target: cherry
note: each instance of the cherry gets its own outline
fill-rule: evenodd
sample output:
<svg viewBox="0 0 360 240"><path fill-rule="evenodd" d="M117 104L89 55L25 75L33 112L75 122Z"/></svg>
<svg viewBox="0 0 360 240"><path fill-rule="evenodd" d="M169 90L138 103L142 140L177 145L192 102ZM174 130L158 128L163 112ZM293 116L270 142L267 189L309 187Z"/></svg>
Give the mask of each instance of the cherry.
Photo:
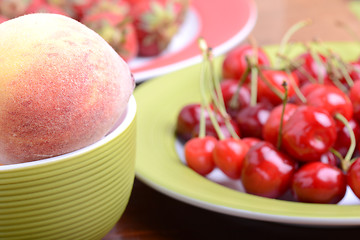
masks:
<svg viewBox="0 0 360 240"><path fill-rule="evenodd" d="M217 141L216 137L210 136L206 136L201 138L193 138L185 143L184 148L185 159L189 167L199 174L205 176L211 172L212 172L215 167L215 163L214 162L212 153Z"/></svg>
<svg viewBox="0 0 360 240"><path fill-rule="evenodd" d="M310 82L303 84L300 88L300 90L302 94L305 98L312 92L316 89L319 88L320 88L324 85L323 84L317 83L311 83ZM294 97L293 95L293 100L295 104L303 104L303 102L295 95Z"/></svg>
<svg viewBox="0 0 360 240"><path fill-rule="evenodd" d="M246 138L242 138L242 141L246 144L247 144L249 148L250 148L259 142L263 140L257 138L251 137L244 137Z"/></svg>
<svg viewBox="0 0 360 240"><path fill-rule="evenodd" d="M360 198L360 158L355 158L349 168L346 174L347 183L351 189L358 198Z"/></svg>
<svg viewBox="0 0 360 240"><path fill-rule="evenodd" d="M267 120L270 114L270 109L268 105L261 103L259 103L254 106L250 106L246 107L240 111L236 117L236 120L238 124L242 137L253 137L257 138L262 139L262 132L263 126Z"/></svg>
<svg viewBox="0 0 360 240"><path fill-rule="evenodd" d="M270 63L269 57L267 55L261 48L254 49L251 45L241 45L228 53L225 57L222 67L222 72L223 78L227 78L240 79L241 77L249 66L248 65L246 58L247 57L255 56L257 53L257 61L259 66L268 66Z"/></svg>
<svg viewBox="0 0 360 240"><path fill-rule="evenodd" d="M302 166L295 172L292 183L292 189L294 196L297 201L313 203L328 203L333 204L337 203L344 197L346 190L346 178L342 171L338 168L326 163L318 162L312 162L306 164Z"/></svg>
<svg viewBox="0 0 360 240"><path fill-rule="evenodd" d="M209 118L207 118L205 124L206 137L207 136L212 136L217 138L218 140L219 138L218 133L214 126L211 122ZM230 138L232 137L231 133L226 125L226 124L223 118L218 117L217 122L218 122L219 128L222 133L224 138ZM232 126L236 134L240 137L241 135L241 133L237 124L234 120L230 119L230 123ZM192 133L192 137L197 137L199 136L199 132L200 124L198 124L194 126Z"/></svg>
<svg viewBox="0 0 360 240"><path fill-rule="evenodd" d="M355 81L360 80L360 60L350 63L350 65L352 68L352 69L349 73L349 74L353 81Z"/></svg>
<svg viewBox="0 0 360 240"><path fill-rule="evenodd" d="M279 105L272 109L268 118L263 127L263 131L262 133L263 139L271 143L275 146L277 146L278 137L279 133L279 129L281 120L281 116L283 108L283 105ZM295 111L297 107L297 105L291 103L287 103L285 106L283 118L283 125L290 118Z"/></svg>
<svg viewBox="0 0 360 240"><path fill-rule="evenodd" d="M337 138L335 143L333 147L336 151L337 150L344 158L347 153L349 149L351 142L350 134L346 126L338 124L337 129ZM350 126L354 133L356 142L360 141L360 127L358 123L353 119L348 120L349 126Z"/></svg>
<svg viewBox="0 0 360 240"><path fill-rule="evenodd" d="M306 162L319 160L322 154L328 152L335 142L337 133L335 121L333 119L327 111L318 107L302 105L297 107L297 108L293 114L283 126L283 134L282 145L288 154L300 161Z"/></svg>
<svg viewBox="0 0 360 240"><path fill-rule="evenodd" d="M304 71L306 72L313 78L318 82L322 79L325 79L327 76L327 71L325 63L327 62L327 58L321 54L317 53L314 53L318 55L320 62L317 61L309 51L298 56L295 60L296 61L302 62L301 67L303 71L302 72L298 69L293 72L298 76L298 77L300 85L302 85L310 81L307 75L304 75L303 70Z"/></svg>
<svg viewBox="0 0 360 240"><path fill-rule="evenodd" d="M297 87L293 85L298 85L298 77L294 74L289 75L287 72L278 70L263 70L260 75L263 77L259 77L257 89L258 93L258 101L269 101L271 104L276 105L280 104L283 100L282 97L285 91L283 86L284 82L287 84L288 92L288 97L290 98L295 95L295 87ZM273 91L275 90L279 93L277 94Z"/></svg>
<svg viewBox="0 0 360 240"><path fill-rule="evenodd" d="M349 97L351 101L352 102L354 119L360 122L360 93L359 95L360 89L360 80L358 80L354 82L354 84L350 90L349 95Z"/></svg>
<svg viewBox="0 0 360 240"><path fill-rule="evenodd" d="M220 140L216 143L213 152L213 158L216 166L225 174L232 179L239 179L241 175L241 171L244 158L249 149L248 145L239 139L231 138Z"/></svg>
<svg viewBox="0 0 360 240"><path fill-rule="evenodd" d="M185 142L192 138L195 134L193 133L197 130L194 129L199 127L200 121L202 108L201 110L201 104L197 103L191 103L186 105L180 110L180 111L178 115L177 120L175 132L177 137L181 140ZM204 109L204 115L206 123L206 125L210 125L211 123L208 112ZM217 114L216 116L218 120L219 119L222 118ZM212 105L210 108L213 109Z"/></svg>
<svg viewBox="0 0 360 240"><path fill-rule="evenodd" d="M239 80L233 79L224 79L220 84L223 98L224 100L225 107L230 116L234 118L239 111L250 104L250 91L248 87L244 86L244 85L239 88L238 86L239 84ZM235 98L236 101L232 104L232 100L236 92L237 92L237 96Z"/></svg>
<svg viewBox="0 0 360 240"><path fill-rule="evenodd" d="M190 103L192 104L185 105L180 111L178 115L177 120L175 132L178 138L179 138L184 141L185 141L189 140L192 136L194 127L199 124L202 109L201 108L201 104L195 103Z"/></svg>
<svg viewBox="0 0 360 240"><path fill-rule="evenodd" d="M247 154L243 163L241 178L245 191L248 193L270 198L277 198L283 195L290 187L292 177L296 167L296 162L278 150L270 143L262 141L251 147Z"/></svg>
<svg viewBox="0 0 360 240"><path fill-rule="evenodd" d="M348 120L352 119L353 113L353 107L349 97L343 92L335 86L327 85L321 85L323 86L318 86L310 93L306 96L307 104L308 105L319 107L328 111L330 115L335 116L335 114L339 113L344 116Z"/></svg>
<svg viewBox="0 0 360 240"><path fill-rule="evenodd" d="M321 155L320 160L320 162L322 162L333 166L340 167L340 162L339 158L338 158L330 151L327 152Z"/></svg>

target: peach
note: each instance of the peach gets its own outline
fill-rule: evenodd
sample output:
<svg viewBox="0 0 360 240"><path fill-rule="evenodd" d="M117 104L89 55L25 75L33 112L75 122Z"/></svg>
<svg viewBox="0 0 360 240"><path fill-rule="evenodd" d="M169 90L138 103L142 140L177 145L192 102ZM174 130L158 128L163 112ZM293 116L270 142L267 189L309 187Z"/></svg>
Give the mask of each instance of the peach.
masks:
<svg viewBox="0 0 360 240"><path fill-rule="evenodd" d="M133 91L135 84L128 66L122 58L113 50L109 44L96 33L77 21L63 15L44 13L35 13L12 19L0 24L0 155L0 164L11 164L37 160L71 152L89 145L99 140L107 134L126 109L127 103Z"/></svg>

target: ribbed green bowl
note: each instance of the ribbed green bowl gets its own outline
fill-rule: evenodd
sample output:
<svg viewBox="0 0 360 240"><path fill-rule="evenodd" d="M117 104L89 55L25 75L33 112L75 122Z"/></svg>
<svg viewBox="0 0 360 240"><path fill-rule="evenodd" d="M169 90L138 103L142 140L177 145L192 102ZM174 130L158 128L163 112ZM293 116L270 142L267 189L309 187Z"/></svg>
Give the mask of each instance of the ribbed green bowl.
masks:
<svg viewBox="0 0 360 240"><path fill-rule="evenodd" d="M119 125L109 134L97 143L77 151L57 157L26 163L3 166L0 166L0 239L12 240L31 239L61 239L82 240L100 239L107 234L120 218L127 205L131 192L135 175L136 129L136 102L133 95L128 104L126 115Z"/></svg>

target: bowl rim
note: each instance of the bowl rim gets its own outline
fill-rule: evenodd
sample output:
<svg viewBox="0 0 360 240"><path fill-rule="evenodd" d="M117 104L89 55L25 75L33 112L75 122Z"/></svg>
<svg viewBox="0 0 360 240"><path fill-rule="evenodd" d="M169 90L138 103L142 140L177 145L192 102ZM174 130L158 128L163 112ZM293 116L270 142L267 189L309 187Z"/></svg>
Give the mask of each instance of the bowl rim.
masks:
<svg viewBox="0 0 360 240"><path fill-rule="evenodd" d="M18 169L22 168L29 167L46 164L52 162L63 160L71 157L75 157L100 147L111 141L125 131L131 124L134 121L137 110L137 106L135 98L133 94L130 97L125 110L122 117L123 119L118 126L113 129L105 136L101 139L94 143L80 149L67 153L61 155L34 161L21 163L12 164L4 165L0 165L0 173L3 171L13 169Z"/></svg>

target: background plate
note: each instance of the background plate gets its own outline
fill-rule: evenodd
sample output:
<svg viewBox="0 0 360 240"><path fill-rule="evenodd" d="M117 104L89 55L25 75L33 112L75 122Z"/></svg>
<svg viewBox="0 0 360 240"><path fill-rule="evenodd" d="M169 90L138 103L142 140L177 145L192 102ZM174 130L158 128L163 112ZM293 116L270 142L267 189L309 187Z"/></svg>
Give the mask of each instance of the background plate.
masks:
<svg viewBox="0 0 360 240"><path fill-rule="evenodd" d="M156 76L162 75L194 64L200 62L201 58L198 51L197 38L201 36L208 40L209 45L213 47L214 55L219 55L224 53L231 49L246 38L253 28L257 18L257 12L255 4L252 0L227 0L225 5L223 0L191 0L191 6L188 14L182 27L169 46L161 55L155 57L143 58L136 58L129 62L130 67L137 83L147 80Z"/></svg>
<svg viewBox="0 0 360 240"><path fill-rule="evenodd" d="M291 224L334 226L343 226L360 225L360 208L359 201L348 192L345 200L340 205L320 204L311 204L264 198L244 193L211 181L195 173L182 163L176 149L176 140L174 132L177 115L182 107L186 104L200 101L199 86L200 66L199 64L146 82L137 87L134 94L138 105L138 125L136 171L136 177L151 187L167 195L186 203L213 211L240 217ZM336 52L350 60L357 58L360 53L359 45L355 43L329 43L325 45L331 48ZM302 51L302 47L295 47L289 54L294 56ZM264 49L273 56L276 50L275 46ZM219 71L220 64L222 59L218 58L216 63Z"/></svg>

